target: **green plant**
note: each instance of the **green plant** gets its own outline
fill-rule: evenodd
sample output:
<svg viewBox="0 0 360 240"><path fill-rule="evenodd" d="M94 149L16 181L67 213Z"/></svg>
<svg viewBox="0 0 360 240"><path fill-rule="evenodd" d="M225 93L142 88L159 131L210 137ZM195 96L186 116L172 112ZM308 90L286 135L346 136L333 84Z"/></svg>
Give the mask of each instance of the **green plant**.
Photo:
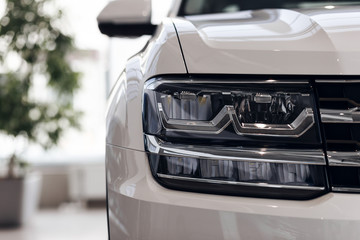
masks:
<svg viewBox="0 0 360 240"><path fill-rule="evenodd" d="M78 127L78 119L81 113L74 110L72 101L74 92L79 88L79 73L72 70L69 61L69 54L75 50L72 37L64 33L62 29L62 11L59 10L52 14L46 10L50 6L54 7L51 0L6 0L6 11L0 22L0 132L9 136L26 138L30 141L41 144L44 148L48 148L56 144L64 131L70 127ZM44 92L52 94L44 94L41 98L32 94L34 86L39 83L45 83ZM14 177L14 168L18 165L14 154L9 160L9 172L8 177Z"/></svg>

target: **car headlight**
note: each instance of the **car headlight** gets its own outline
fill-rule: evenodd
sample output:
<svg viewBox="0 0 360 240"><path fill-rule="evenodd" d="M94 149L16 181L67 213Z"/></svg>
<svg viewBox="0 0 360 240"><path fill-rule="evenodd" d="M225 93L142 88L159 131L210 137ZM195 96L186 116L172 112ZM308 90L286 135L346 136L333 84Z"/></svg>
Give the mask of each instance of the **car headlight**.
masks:
<svg viewBox="0 0 360 240"><path fill-rule="evenodd" d="M250 196L296 199L306 199L317 196L326 190L325 161L320 139L312 88L307 81L277 81L273 80L231 81L157 79L146 82L144 93L144 104L143 115L145 142L153 175L162 185L174 189L203 192Z"/></svg>

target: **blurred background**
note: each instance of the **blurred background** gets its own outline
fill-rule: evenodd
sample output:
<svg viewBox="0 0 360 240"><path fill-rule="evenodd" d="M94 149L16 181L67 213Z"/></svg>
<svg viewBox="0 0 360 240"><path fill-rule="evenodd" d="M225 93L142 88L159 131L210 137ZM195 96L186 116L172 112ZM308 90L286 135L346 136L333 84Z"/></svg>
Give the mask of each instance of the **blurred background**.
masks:
<svg viewBox="0 0 360 240"><path fill-rule="evenodd" d="M78 87L71 96L73 110L82 114L72 116L77 122L78 128L63 126L58 118L56 124L63 128L60 136L41 134L44 127L49 132L55 125L45 115L46 125L37 125L36 130L39 134L39 138L29 139L20 132L20 137L11 136L12 132L6 131L11 127L6 120L6 108L9 100L0 97L0 119L5 119L0 127L0 239L30 239L34 240L51 239L107 239L105 188L105 116L107 97L124 66L127 59L141 49L147 42L149 36L133 39L108 38L100 33L97 26L96 17L109 1L107 0L88 1L84 0L39 0L45 3L44 16L54 14L61 8L61 21L51 23L62 33L73 38L74 48L65 57L72 70L78 74ZM16 5L30 6L34 0L0 0L0 52L1 56L0 77L0 86L7 83L8 72L15 72L17 76L27 71L30 67L20 68L21 62L16 54L6 52L16 38L10 38L5 30L12 20L7 18L11 10L16 17ZM5 218L7 214L14 217L5 206L11 202L19 212L25 206L22 201L16 205L11 199L32 195L25 190L15 193L12 187L31 172L35 172L41 180L38 186L39 198L38 196L39 207L34 215L18 213L20 220L19 224L14 219L9 224ZM48 90L49 78L53 75L36 73L30 79L31 84L27 98L46 102L51 98L55 105L49 105L48 113L57 103L63 102L63 97L59 94L60 90ZM158 22L165 16L171 4L171 0L153 0L153 21ZM9 160L16 153L14 177L8 177ZM57 140L51 147L41 141L48 136ZM34 120L39 113L33 109L29 111L30 120ZM29 23L38 16L29 14L24 16ZM68 108L64 113L71 121L70 112ZM9 10L8 2L16 4ZM17 50L25 49L18 47L18 42L14 45ZM33 69L42 69L35 64ZM20 197L15 197L11 194L19 194ZM9 82L16 82L9 77ZM20 189L29 183L25 182ZM41 39L41 33L37 38ZM30 42L31 29L29 35ZM30 55L35 51L30 51Z"/></svg>

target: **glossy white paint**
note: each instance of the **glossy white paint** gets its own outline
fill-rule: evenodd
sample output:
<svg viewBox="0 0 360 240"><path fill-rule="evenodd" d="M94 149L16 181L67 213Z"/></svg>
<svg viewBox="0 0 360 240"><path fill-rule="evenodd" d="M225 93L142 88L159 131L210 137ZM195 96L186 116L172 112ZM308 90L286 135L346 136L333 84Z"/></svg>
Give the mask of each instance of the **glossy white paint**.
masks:
<svg viewBox="0 0 360 240"><path fill-rule="evenodd" d="M241 239L302 239L306 240L331 239L358 239L360 232L360 204L360 195L354 194L331 194L309 201L293 201L222 196L182 192L165 189L157 184L152 177L145 152L126 149L107 145L107 179L109 195L110 235L112 239L155 239L159 240L196 239L218 240Z"/></svg>
<svg viewBox="0 0 360 240"><path fill-rule="evenodd" d="M151 19L151 0L116 0L109 2L106 6L100 13L97 18L98 23L117 23L126 24L133 23L131 24L138 23L150 23Z"/></svg>
<svg viewBox="0 0 360 240"><path fill-rule="evenodd" d="M182 0L171 0L172 2L172 6L168 15L169 15L169 17L173 18L179 15L178 14L178 13L180 9Z"/></svg>
<svg viewBox="0 0 360 240"><path fill-rule="evenodd" d="M142 98L144 82L152 76L168 74L186 74L186 71L181 53L179 44L174 27L171 21L167 19L162 24L152 39L150 39L145 49L140 53L128 60L126 67L116 84L109 98L109 105L107 113L107 121L106 125L107 133L107 142L116 145L128 148L143 150L144 148L142 124Z"/></svg>
<svg viewBox="0 0 360 240"><path fill-rule="evenodd" d="M355 75L360 74L360 19L359 8L344 8L328 9L314 11L300 12L289 10L269 10L247 11L230 14L223 14L203 15L173 19L178 31L189 73L207 74L292 74L315 75Z"/></svg>

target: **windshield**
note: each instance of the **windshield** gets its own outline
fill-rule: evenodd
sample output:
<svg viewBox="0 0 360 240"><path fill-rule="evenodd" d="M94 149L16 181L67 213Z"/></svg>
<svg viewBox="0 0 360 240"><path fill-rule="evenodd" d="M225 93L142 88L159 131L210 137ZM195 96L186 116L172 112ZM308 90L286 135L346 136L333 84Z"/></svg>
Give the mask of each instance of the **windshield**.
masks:
<svg viewBox="0 0 360 240"><path fill-rule="evenodd" d="M206 14L217 13L234 12L244 10L252 10L268 8L277 8L294 9L298 8L302 9L315 8L326 8L331 9L337 6L356 5L360 5L360 1L353 1L345 0L347 1L340 0L336 1L314 0L309 1L289 0L183 0L179 15L181 16L188 15Z"/></svg>

